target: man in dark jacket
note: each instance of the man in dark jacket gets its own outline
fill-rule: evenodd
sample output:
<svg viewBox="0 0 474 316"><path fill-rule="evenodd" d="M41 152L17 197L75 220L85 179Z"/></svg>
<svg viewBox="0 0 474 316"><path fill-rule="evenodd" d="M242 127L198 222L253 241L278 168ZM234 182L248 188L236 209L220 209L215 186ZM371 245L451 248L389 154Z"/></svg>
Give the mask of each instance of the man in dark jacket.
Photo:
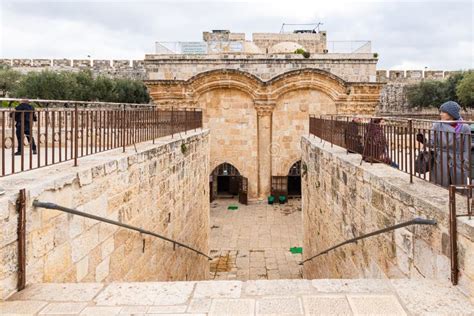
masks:
<svg viewBox="0 0 474 316"><path fill-rule="evenodd" d="M32 133L33 121L37 121L37 118L34 107L30 105L28 99L23 99L20 104L15 109L14 117L15 123L16 134L18 149L15 155L22 155L24 143L23 145L22 133L28 140L32 147L32 153L36 155L36 145Z"/></svg>

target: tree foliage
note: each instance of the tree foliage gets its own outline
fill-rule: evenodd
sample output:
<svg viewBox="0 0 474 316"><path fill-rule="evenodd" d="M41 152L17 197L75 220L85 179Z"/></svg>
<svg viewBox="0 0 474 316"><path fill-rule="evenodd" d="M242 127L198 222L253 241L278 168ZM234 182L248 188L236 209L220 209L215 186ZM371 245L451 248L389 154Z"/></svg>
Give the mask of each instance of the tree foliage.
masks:
<svg viewBox="0 0 474 316"><path fill-rule="evenodd" d="M471 71L464 75L464 76L460 81L456 88L456 93L459 100L461 104L465 105L467 107L474 107L474 72L472 71Z"/></svg>
<svg viewBox="0 0 474 316"><path fill-rule="evenodd" d="M20 79L21 75L18 71L13 70L9 67L5 65L4 66L0 65L0 96L4 98L7 94L7 93L15 89Z"/></svg>
<svg viewBox="0 0 474 316"><path fill-rule="evenodd" d="M405 95L410 106L415 107L437 107L443 103L450 100L458 102L463 107L474 107L472 96L473 87L468 78L472 77L473 71L455 73L444 80L426 80L416 84L410 85L405 88ZM460 91L461 85L463 87L461 94ZM469 97L471 94L471 100Z"/></svg>
<svg viewBox="0 0 474 316"><path fill-rule="evenodd" d="M146 86L141 81L121 78L111 78L101 75L94 77L91 71L87 70L81 71L76 73L72 72L55 72L46 70L39 72L31 72L22 76L16 86L11 88L11 96L20 98L24 97L32 99L74 100L85 101L123 102L128 103L148 103L150 99Z"/></svg>

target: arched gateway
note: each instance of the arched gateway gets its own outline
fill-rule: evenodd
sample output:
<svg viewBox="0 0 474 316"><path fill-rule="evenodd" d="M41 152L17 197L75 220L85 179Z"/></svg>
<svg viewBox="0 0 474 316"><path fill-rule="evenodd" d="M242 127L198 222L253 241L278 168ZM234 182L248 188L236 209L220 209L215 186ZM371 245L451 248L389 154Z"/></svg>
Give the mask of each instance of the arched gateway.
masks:
<svg viewBox="0 0 474 316"><path fill-rule="evenodd" d="M306 68L281 73L266 81L248 72L230 69L219 69L202 72L185 80L145 80L154 103L161 107L200 107L203 111L203 125L210 130L211 151L210 155L211 169L215 167L214 161L231 161L240 174L245 174L248 178L248 196L250 200L267 198L271 191L272 177L277 176L291 177L287 168L300 158L300 140L303 135L308 135L309 123L309 115L363 113L368 114L373 113L379 99L380 84L374 83L349 82L327 71L313 68ZM222 178L221 192L227 191L231 194L236 193L234 180ZM291 181L288 188L294 193L298 193L297 178L286 178Z"/></svg>
<svg viewBox="0 0 474 316"><path fill-rule="evenodd" d="M218 197L223 198L232 198L238 195L240 203L247 204L247 178L243 177L240 173L238 169L229 163L223 163L215 167L210 176L210 200L212 201Z"/></svg>

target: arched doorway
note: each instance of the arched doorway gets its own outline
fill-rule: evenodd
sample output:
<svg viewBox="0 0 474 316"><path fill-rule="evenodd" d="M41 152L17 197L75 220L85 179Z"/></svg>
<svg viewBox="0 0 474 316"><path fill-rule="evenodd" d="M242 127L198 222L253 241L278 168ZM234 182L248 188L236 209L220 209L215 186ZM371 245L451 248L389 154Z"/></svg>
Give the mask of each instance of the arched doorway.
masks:
<svg viewBox="0 0 474 316"><path fill-rule="evenodd" d="M288 197L301 197L301 159L293 164L289 170L288 175Z"/></svg>
<svg viewBox="0 0 474 316"><path fill-rule="evenodd" d="M211 201L217 198L232 198L239 195L241 189L242 177L239 171L236 167L229 163L222 163L215 168L212 172L210 178L210 197Z"/></svg>

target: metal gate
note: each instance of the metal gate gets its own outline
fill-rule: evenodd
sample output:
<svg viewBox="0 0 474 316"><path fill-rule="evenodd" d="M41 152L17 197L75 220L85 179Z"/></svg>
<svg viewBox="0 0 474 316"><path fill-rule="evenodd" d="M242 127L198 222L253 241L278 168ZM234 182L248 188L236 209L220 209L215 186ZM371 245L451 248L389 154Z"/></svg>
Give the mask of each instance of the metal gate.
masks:
<svg viewBox="0 0 474 316"><path fill-rule="evenodd" d="M248 180L247 178L242 176L240 180L239 187L239 203L246 205L248 204Z"/></svg>

